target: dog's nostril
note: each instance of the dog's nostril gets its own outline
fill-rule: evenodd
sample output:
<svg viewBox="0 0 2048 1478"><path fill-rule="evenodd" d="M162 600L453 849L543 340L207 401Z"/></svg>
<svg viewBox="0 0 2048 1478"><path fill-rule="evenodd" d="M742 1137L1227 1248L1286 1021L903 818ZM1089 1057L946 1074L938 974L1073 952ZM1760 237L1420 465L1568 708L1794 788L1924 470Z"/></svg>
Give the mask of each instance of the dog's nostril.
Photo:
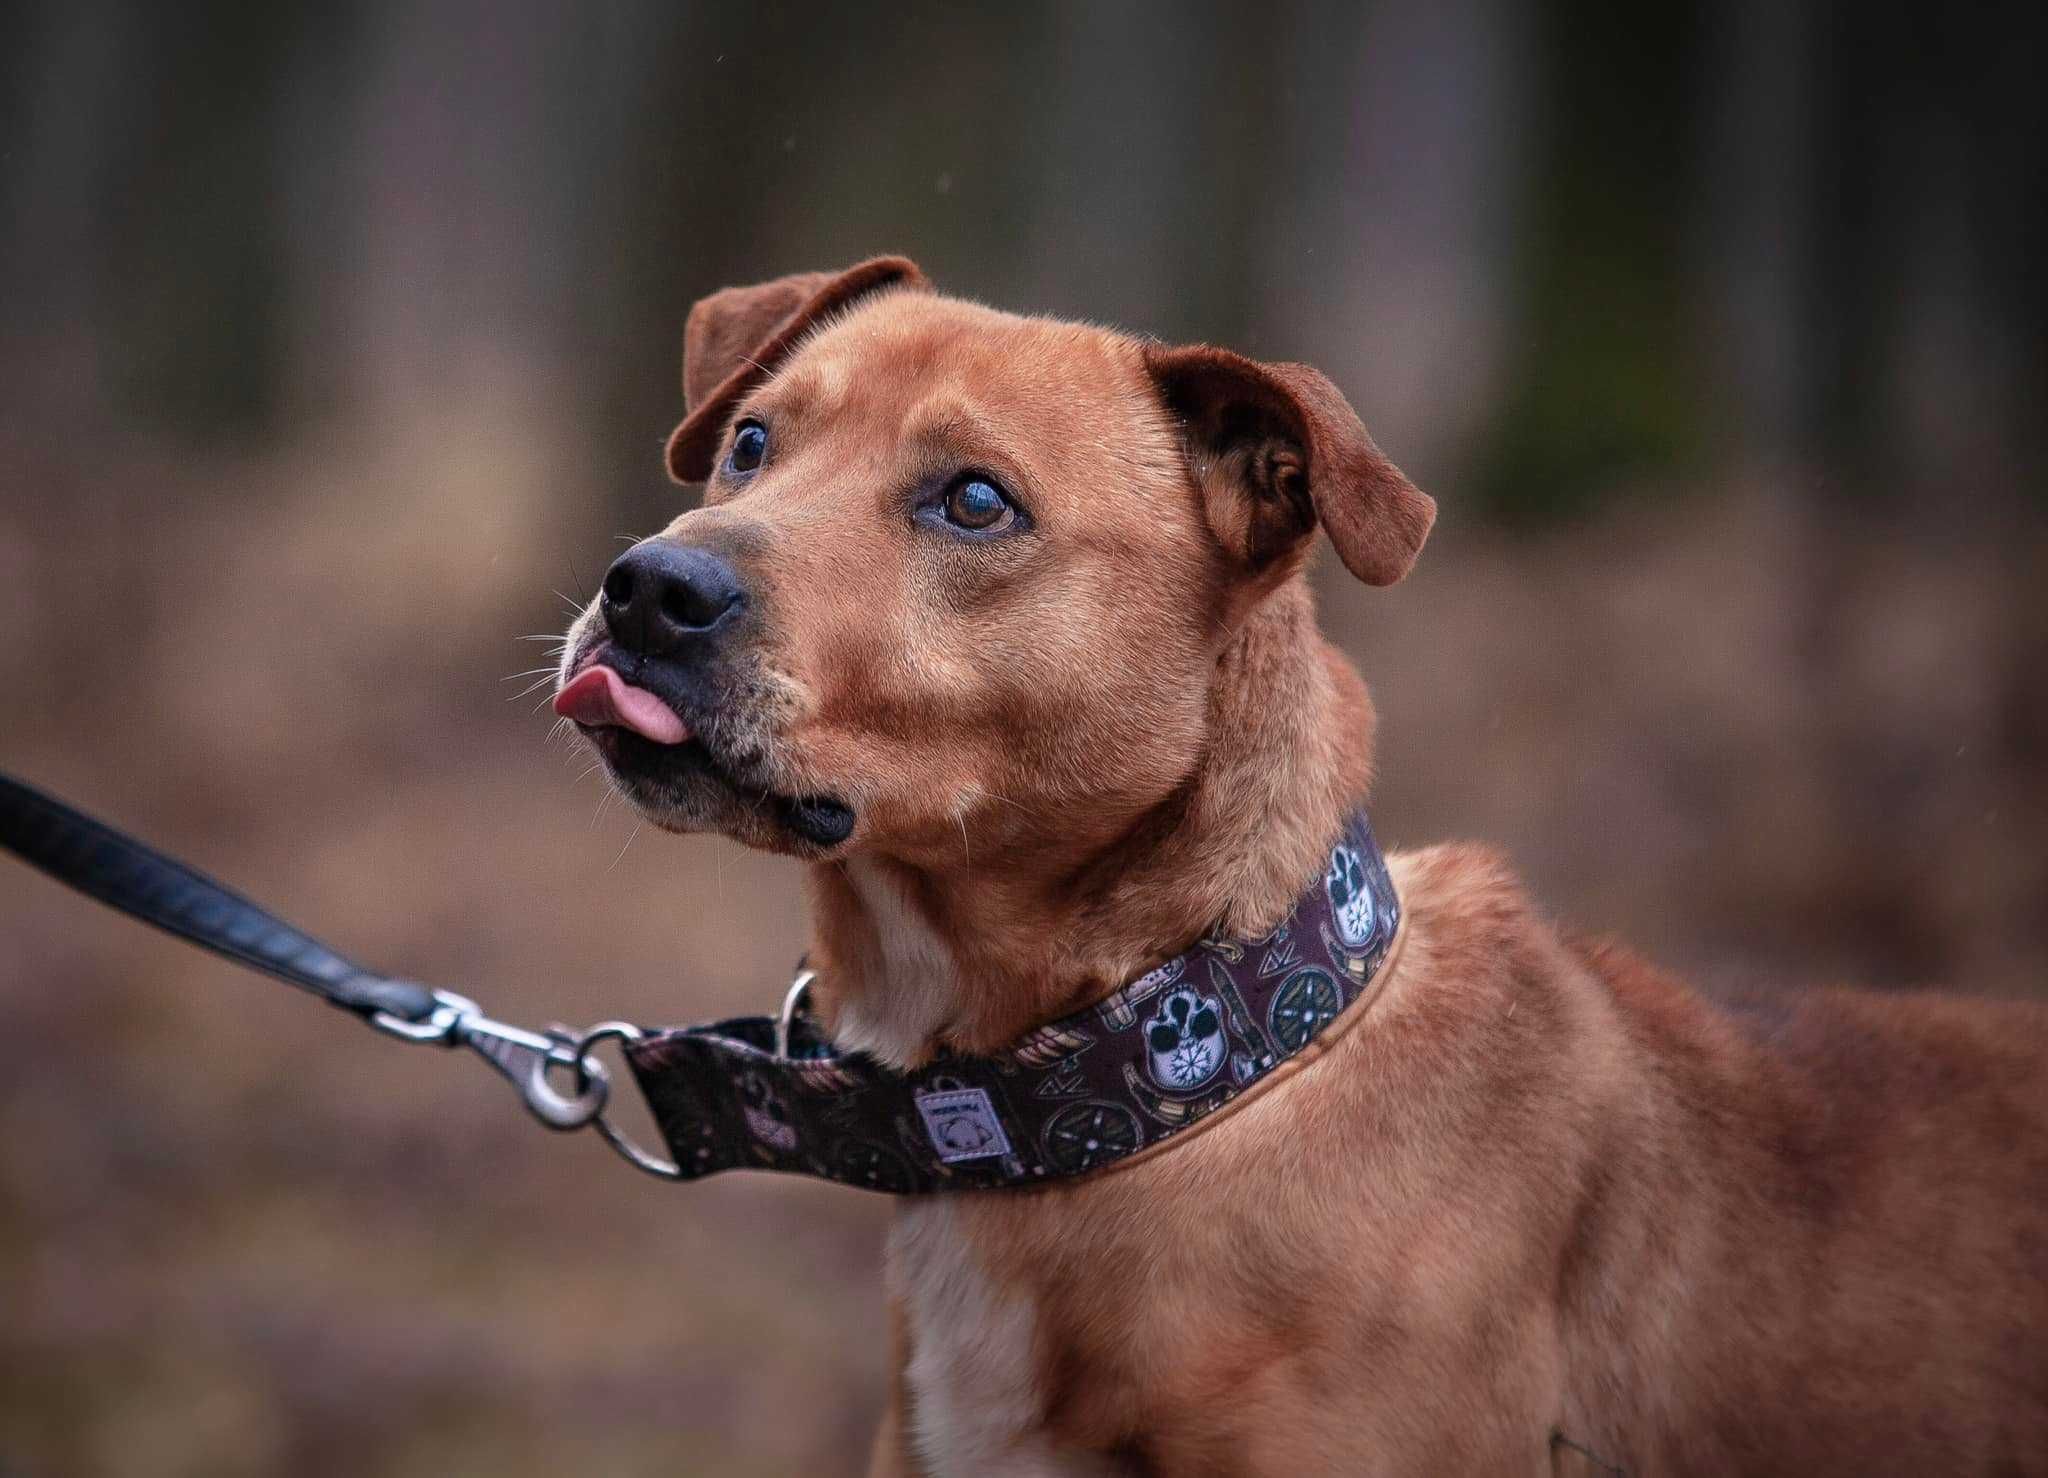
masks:
<svg viewBox="0 0 2048 1478"><path fill-rule="evenodd" d="M678 627L689 629L709 628L738 598L737 592L728 589L707 587L694 582L667 585L662 594L661 608L664 615Z"/></svg>
<svg viewBox="0 0 2048 1478"><path fill-rule="evenodd" d="M634 582L631 570L616 564L607 574L603 582L602 591L605 600L617 607L625 607L631 603Z"/></svg>

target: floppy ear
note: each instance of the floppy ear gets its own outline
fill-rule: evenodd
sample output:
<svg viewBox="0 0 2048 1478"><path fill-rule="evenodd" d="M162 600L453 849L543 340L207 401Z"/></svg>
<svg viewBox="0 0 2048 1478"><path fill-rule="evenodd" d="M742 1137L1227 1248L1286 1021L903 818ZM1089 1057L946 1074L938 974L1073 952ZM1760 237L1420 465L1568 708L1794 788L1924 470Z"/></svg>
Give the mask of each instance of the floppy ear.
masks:
<svg viewBox="0 0 2048 1478"><path fill-rule="evenodd" d="M666 454L671 475L684 483L707 479L733 403L770 374L813 324L870 293L897 286L928 291L930 284L916 265L903 257L877 257L839 272L795 274L756 285L726 288L699 301L690 312L685 328L683 377L686 417L670 438Z"/></svg>
<svg viewBox="0 0 2048 1478"><path fill-rule="evenodd" d="M1204 494L1210 522L1224 545L1251 573L1284 573L1320 521L1350 573L1371 585L1391 585L1408 573L1435 519L1435 506L1380 452L1341 393L1322 373L1304 364L1264 364L1219 348L1151 346L1146 351L1147 364L1167 406L1183 424L1191 467Z"/></svg>

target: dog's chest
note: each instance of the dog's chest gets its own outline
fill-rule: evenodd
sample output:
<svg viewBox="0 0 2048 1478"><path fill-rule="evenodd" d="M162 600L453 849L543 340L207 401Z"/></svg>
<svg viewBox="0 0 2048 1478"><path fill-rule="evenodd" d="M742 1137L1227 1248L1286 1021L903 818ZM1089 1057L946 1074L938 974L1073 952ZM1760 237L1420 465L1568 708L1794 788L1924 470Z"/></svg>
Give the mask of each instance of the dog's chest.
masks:
<svg viewBox="0 0 2048 1478"><path fill-rule="evenodd" d="M958 997L958 971L950 952L905 896L896 880L859 858L849 860L843 871L872 924L876 971L888 988L843 1004L834 1025L834 1039L843 1048L870 1052L887 1061L902 1061L913 1056L944 1027Z"/></svg>
<svg viewBox="0 0 2048 1478"><path fill-rule="evenodd" d="M1002 1475L1099 1474L1110 1470L1092 1456L1061 1449L1044 1428L1045 1401L1034 1359L1039 1313L1029 1293L1000 1284L983 1268L952 1204L942 1199L904 1208L890 1237L889 1256L892 1289L908 1319L911 1350L905 1374L911 1397L910 1444L930 1472Z"/></svg>

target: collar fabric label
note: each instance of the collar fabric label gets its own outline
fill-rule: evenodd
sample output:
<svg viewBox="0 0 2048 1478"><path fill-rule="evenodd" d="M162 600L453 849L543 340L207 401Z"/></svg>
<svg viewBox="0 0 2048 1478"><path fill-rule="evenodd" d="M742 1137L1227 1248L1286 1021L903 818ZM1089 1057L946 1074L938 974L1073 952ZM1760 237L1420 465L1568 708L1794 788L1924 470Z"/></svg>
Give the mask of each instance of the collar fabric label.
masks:
<svg viewBox="0 0 2048 1478"><path fill-rule="evenodd" d="M980 1087L916 1093L915 1100L930 1142L942 1162L951 1163L1008 1155L1011 1147L988 1093Z"/></svg>

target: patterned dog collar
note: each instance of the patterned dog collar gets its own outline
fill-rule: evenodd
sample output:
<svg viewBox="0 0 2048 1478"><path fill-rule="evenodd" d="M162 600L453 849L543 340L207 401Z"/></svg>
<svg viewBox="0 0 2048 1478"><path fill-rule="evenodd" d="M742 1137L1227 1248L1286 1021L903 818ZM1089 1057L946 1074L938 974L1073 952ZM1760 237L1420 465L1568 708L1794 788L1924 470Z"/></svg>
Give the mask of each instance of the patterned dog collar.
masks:
<svg viewBox="0 0 2048 1478"><path fill-rule="evenodd" d="M778 1050L778 1020L756 1016L644 1036L626 1049L629 1061L683 1179L742 1167L803 1174L892 1194L1023 1186L1100 1171L1192 1130L1307 1049L1375 989L1400 927L1399 901L1367 818L1360 812L1331 851L1325 873L1279 926L1261 940L1207 938L1082 1012L1038 1028L1003 1052L981 1057L944 1057L910 1074L893 1071L860 1054L837 1054L804 1012L786 1024L786 1052Z"/></svg>

